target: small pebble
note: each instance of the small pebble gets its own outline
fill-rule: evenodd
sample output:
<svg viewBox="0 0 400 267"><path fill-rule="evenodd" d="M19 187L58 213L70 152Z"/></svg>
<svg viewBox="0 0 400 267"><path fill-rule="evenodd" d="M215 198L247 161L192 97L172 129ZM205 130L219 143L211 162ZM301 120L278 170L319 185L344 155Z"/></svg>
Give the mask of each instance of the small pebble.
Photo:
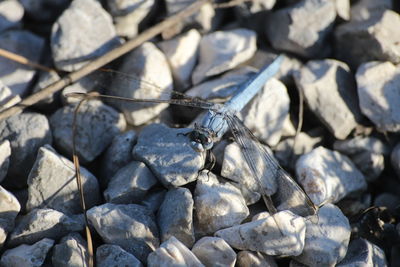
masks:
<svg viewBox="0 0 400 267"><path fill-rule="evenodd" d="M24 13L24 8L19 1L2 1L0 4L0 32L2 32L11 28L17 28L21 23Z"/></svg>
<svg viewBox="0 0 400 267"><path fill-rule="evenodd" d="M66 236L61 239L59 243L54 246L52 256L52 262L53 266L66 267L73 266L77 266L88 267L87 263L88 259L87 244L85 240L77 233L72 233Z"/></svg>
<svg viewBox="0 0 400 267"><path fill-rule="evenodd" d="M0 184L6 176L7 174L10 162L11 149L10 142L7 140L3 140L5 141L0 142Z"/></svg>
<svg viewBox="0 0 400 267"><path fill-rule="evenodd" d="M98 267L120 266L131 267L143 267L143 264L134 256L123 249L119 246L110 244L105 244L98 247L96 251L96 263Z"/></svg>
<svg viewBox="0 0 400 267"><path fill-rule="evenodd" d="M278 266L273 257L268 255L263 254L259 252L247 251L239 251L237 255L237 259L236 266L239 267L246 267L250 266L255 267L262 267L260 266L269 267L278 267Z"/></svg>
<svg viewBox="0 0 400 267"><path fill-rule="evenodd" d="M15 219L19 212L20 212L21 208L20 204L15 196L10 192L5 189L0 185L0 249L1 249L6 239L8 233L14 229L14 225Z"/></svg>
<svg viewBox="0 0 400 267"><path fill-rule="evenodd" d="M236 260L236 254L234 250L222 239L217 237L203 237L194 244L192 251L196 256L204 265L209 266L225 266L234 267Z"/></svg>
<svg viewBox="0 0 400 267"><path fill-rule="evenodd" d="M393 149L391 155L391 163L394 170L396 171L398 178L400 178L400 143L398 143Z"/></svg>
<svg viewBox="0 0 400 267"><path fill-rule="evenodd" d="M378 1L372 0L360 0L356 2L351 6L351 20L356 21L363 21L367 20L372 17L381 16L386 10L393 9L393 4L391 0L382 0Z"/></svg>

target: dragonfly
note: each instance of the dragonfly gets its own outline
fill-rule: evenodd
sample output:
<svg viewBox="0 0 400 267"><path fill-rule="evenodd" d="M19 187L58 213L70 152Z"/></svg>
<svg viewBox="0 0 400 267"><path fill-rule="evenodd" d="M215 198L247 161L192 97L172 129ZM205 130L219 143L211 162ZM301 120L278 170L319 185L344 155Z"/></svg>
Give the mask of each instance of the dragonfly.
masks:
<svg viewBox="0 0 400 267"><path fill-rule="evenodd" d="M258 72L239 86L234 96L224 104L210 102L202 99L189 97L182 98L160 99L135 99L123 97L97 94L93 95L89 93L70 93L66 96L79 97L93 97L98 98L146 103L164 103L180 105L201 108L206 110L204 116L199 123L194 125L194 129L186 134L190 141L190 146L199 153L211 150L216 142L220 141L224 134L229 130L231 131L235 140L238 144L265 204L268 210L271 214L275 214L279 210L289 210L301 216L307 216L317 214L317 208L302 188L279 164L265 146L261 144L251 131L244 124L236 114L241 111L244 107L278 71L283 60L283 56L279 55L272 63L265 66Z"/></svg>

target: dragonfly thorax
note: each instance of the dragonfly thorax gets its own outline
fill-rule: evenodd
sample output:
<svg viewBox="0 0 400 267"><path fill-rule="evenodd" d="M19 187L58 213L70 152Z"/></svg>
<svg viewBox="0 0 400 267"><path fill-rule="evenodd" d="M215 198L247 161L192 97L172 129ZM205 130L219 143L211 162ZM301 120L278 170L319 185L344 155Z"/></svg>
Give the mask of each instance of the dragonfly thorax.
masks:
<svg viewBox="0 0 400 267"><path fill-rule="evenodd" d="M189 133L189 137L191 140L190 144L192 148L196 151L201 152L208 150L210 150L213 146L214 142L213 138L212 138L214 134L208 129L195 125L195 129L191 132Z"/></svg>

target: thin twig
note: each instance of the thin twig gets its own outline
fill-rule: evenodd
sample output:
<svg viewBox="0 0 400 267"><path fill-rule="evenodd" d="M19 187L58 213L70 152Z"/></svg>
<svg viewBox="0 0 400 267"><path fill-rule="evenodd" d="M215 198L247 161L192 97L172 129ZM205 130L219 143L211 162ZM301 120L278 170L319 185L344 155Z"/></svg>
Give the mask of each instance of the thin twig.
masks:
<svg viewBox="0 0 400 267"><path fill-rule="evenodd" d="M56 71L53 69L48 67L31 61L27 58L22 56L0 48L0 56L25 65L31 66L31 67L42 70L47 72L51 72Z"/></svg>

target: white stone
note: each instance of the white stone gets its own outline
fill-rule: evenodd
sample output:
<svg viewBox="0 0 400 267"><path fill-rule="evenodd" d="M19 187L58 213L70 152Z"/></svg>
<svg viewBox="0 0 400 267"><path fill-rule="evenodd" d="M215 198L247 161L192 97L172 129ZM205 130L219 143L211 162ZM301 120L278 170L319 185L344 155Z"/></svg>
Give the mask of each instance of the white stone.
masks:
<svg viewBox="0 0 400 267"><path fill-rule="evenodd" d="M278 267L278 266L273 257L268 255L263 254L259 252L247 251L240 251L237 255L237 261L236 263L237 267L246 267L250 266L255 267Z"/></svg>
<svg viewBox="0 0 400 267"><path fill-rule="evenodd" d="M3 140L5 141L0 142L0 183L5 178L7 174L10 161L11 152L11 148L10 143L8 140Z"/></svg>
<svg viewBox="0 0 400 267"><path fill-rule="evenodd" d="M192 251L203 264L207 266L221 266L234 267L236 260L236 254L234 250L222 239L217 237L203 237L194 244Z"/></svg>

